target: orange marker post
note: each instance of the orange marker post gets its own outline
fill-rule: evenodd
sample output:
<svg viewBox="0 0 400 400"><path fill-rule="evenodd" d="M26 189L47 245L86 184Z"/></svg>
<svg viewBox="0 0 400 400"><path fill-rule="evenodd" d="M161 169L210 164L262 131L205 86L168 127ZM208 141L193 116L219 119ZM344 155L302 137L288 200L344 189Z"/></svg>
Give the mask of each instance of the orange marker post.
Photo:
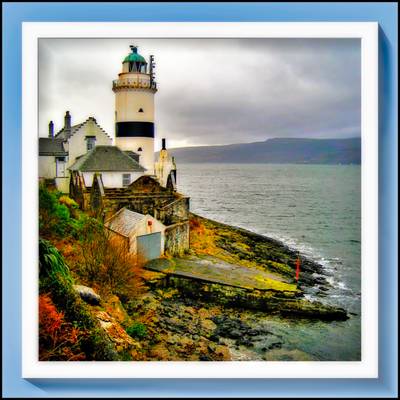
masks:
<svg viewBox="0 0 400 400"><path fill-rule="evenodd" d="M296 278L295 278L297 282L299 280L300 268L300 260L299 255L296 261Z"/></svg>

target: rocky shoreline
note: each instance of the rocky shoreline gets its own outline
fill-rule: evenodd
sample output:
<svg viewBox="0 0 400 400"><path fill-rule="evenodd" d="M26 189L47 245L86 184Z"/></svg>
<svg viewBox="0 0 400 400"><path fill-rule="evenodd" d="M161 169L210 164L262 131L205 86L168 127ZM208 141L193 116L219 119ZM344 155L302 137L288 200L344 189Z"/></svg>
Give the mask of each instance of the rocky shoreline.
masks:
<svg viewBox="0 0 400 400"><path fill-rule="evenodd" d="M95 359L129 361L217 361L284 360L312 360L317 358L289 344L285 327L290 321L303 324L340 322L348 318L346 310L308 299L303 295L316 286L322 294L329 285L322 275L323 267L301 256L303 268L300 286L294 285L294 271L297 254L282 243L245 230L209 220L199 216L191 215L191 252L178 258L168 257L156 261L167 268L145 270L143 277L146 289L142 295L131 298L120 298L114 294L103 293L100 297L92 288L76 284L60 281L58 286L69 293L67 306L63 297L53 292L53 299L59 308L75 315L77 309L90 322L92 342L101 341L97 351L88 354ZM183 268L190 261L190 268L203 267L203 277L178 275L173 266L178 265L184 273L189 272ZM222 267L213 282L203 278L205 273L211 273L216 265ZM251 287L252 279L266 277L257 287ZM227 274L236 273L232 282L232 276L224 282L224 270ZM214 260L220 260L220 264L213 264ZM241 281L244 275L246 284ZM66 268L65 275L70 276Z"/></svg>
<svg viewBox="0 0 400 400"><path fill-rule="evenodd" d="M297 349L285 349L285 339L279 332L259 324L262 318L277 318L282 320L327 321L342 321L348 318L346 310L306 299L304 293L315 293L322 296L329 288L322 266L300 255L302 271L300 284L296 292L251 290L177 276L171 273L152 272L153 276L147 279L149 294L136 308L138 315L147 315L152 312L157 317L145 320L153 339L141 345L146 349L144 359L187 360L213 361L218 360L314 360L312 356ZM191 218L195 226L205 227L203 233L208 239L192 236L192 240L209 241L205 254L194 242L191 254L200 258L206 254L212 254L225 260L243 265L249 268L259 268L279 275L290 282L294 282L295 262L298 254L281 242L235 227L213 221L193 214ZM209 242L211 236L214 243Z"/></svg>
<svg viewBox="0 0 400 400"><path fill-rule="evenodd" d="M216 234L216 245L224 251L235 257L238 262L249 261L269 271L275 272L295 283L295 264L298 256L301 262L301 271L300 278L298 282L298 288L302 291L323 297L325 293L331 286L327 279L330 273L324 269L322 265L305 257L282 242L241 228L221 223L192 213L191 218L199 221Z"/></svg>

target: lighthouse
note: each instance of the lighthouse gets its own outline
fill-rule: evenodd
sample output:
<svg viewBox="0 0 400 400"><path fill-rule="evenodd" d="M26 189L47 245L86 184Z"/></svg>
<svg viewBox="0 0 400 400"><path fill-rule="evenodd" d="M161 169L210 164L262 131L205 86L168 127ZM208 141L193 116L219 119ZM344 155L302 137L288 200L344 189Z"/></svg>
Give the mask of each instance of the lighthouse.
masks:
<svg viewBox="0 0 400 400"><path fill-rule="evenodd" d="M115 94L115 145L124 151L131 151L140 155L139 162L146 170L146 174L150 175L154 175L154 96L157 91L157 87L154 77L154 57L150 56L148 63L144 57L139 54L137 46L130 46L132 52L126 56L122 63L122 72L118 74L118 79L113 81L113 91Z"/></svg>

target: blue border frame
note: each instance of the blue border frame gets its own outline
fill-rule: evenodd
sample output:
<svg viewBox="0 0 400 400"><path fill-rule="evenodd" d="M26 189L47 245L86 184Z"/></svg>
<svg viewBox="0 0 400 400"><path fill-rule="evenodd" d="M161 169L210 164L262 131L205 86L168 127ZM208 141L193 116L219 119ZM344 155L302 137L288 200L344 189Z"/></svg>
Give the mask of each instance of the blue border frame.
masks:
<svg viewBox="0 0 400 400"><path fill-rule="evenodd" d="M397 29L397 3L178 3L3 3L3 151L3 326L3 397L218 397L397 397L397 187ZM21 322L20 318L21 302L21 91L21 22L27 21L148 21L345 21L352 22L377 21L380 25L380 70L379 175L380 225L379 324L380 337L379 348L379 379L270 379L166 380L158 379L110 380L21 380Z"/></svg>

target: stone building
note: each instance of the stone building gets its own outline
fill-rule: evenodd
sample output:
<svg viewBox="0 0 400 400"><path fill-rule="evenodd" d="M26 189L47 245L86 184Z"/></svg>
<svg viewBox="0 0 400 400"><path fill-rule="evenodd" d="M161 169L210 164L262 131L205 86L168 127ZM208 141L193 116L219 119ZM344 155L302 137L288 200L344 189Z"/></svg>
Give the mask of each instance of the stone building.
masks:
<svg viewBox="0 0 400 400"><path fill-rule="evenodd" d="M70 196L74 198L82 209L90 211L105 222L123 208L145 215L150 215L165 225L164 235L165 239L164 246L166 252L172 255L180 254L189 249L189 198L171 189L161 186L155 177L143 175L126 187L111 188L104 185L102 173L93 173L93 181L90 187L86 186L84 178L81 174L73 173L71 177Z"/></svg>

